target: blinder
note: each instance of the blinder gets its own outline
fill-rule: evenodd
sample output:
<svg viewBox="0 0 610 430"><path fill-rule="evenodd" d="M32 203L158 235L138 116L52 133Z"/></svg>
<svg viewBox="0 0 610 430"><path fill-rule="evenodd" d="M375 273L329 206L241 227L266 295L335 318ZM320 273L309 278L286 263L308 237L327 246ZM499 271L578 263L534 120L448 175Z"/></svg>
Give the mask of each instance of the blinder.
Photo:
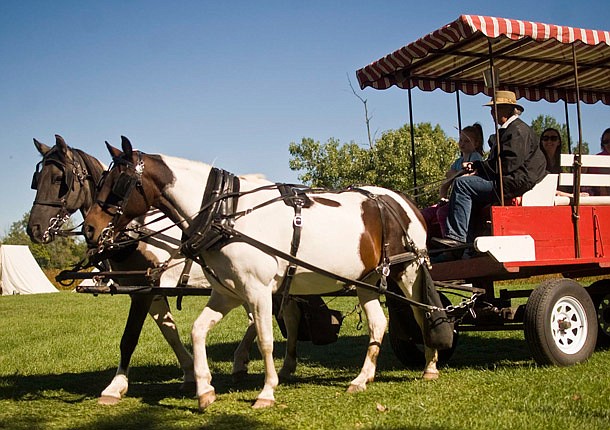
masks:
<svg viewBox="0 0 610 430"><path fill-rule="evenodd" d="M72 169L67 165L57 160L47 158L40 161L37 164L31 180L31 189L38 191L42 170L45 164L50 163L57 165L63 173L62 183L65 192L58 197L66 196L73 189L74 171L77 167L76 163ZM77 176L80 182L84 181L87 172L78 172Z"/></svg>
<svg viewBox="0 0 610 430"><path fill-rule="evenodd" d="M33 174L31 182L31 189L34 190L38 190L38 184L40 177L41 172L40 171L43 162L41 159L41 161L37 163L35 171Z"/></svg>
<svg viewBox="0 0 610 430"><path fill-rule="evenodd" d="M127 202L134 188L141 187L142 183L141 180L144 164L141 159L135 164L117 157L113 159L111 166L103 174L97 186L98 193L102 185L106 180L110 171L117 166L123 166L128 167L124 170L119 172L105 201L97 200L97 204L101 206L104 211L108 212L111 207L116 211L113 215L116 217L123 213L123 207ZM113 222L116 223L116 218Z"/></svg>
<svg viewBox="0 0 610 430"><path fill-rule="evenodd" d="M140 180L136 174L132 174L126 171L120 173L112 188L112 193L122 201L126 199L134 188L139 184Z"/></svg>

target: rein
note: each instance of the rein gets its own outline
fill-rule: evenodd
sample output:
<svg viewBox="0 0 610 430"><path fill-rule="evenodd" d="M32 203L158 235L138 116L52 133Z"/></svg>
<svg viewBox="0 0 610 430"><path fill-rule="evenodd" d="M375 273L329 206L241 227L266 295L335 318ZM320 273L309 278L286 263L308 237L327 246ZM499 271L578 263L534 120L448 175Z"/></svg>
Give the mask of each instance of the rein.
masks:
<svg viewBox="0 0 610 430"><path fill-rule="evenodd" d="M433 312L446 311L441 307L422 303L388 290L386 278L390 273L390 265L416 261L423 270L428 270L429 260L426 250L418 249L407 234L407 227L395 209L381 197L359 187L336 192L358 192L374 200L377 204L381 213L389 212L401 227L408 245L416 252L406 252L391 256L386 255L385 243L382 249L382 260L376 271L382 275L379 287L359 280L350 279L318 267L296 257L300 239L301 221L301 208L305 207L306 190L319 191L300 186L293 186L286 184L269 184L242 193L239 189L239 179L229 172L212 167L202 199L201 207L183 237L182 242L176 253L180 252L188 258L198 262L212 277L216 278L214 272L208 267L200 256L202 251L221 247L229 241L237 240L248 244L268 254L281 258L289 263L281 287L284 296L288 294L290 280L299 266L345 284L344 290L348 291L348 286L354 286L378 293L388 295L398 300L426 310L428 315ZM295 209L295 215L293 219L293 237L289 254L257 240L235 229L234 224L235 220L255 210L280 201L284 201ZM144 164L138 151L140 159L137 165L122 159L114 164L122 164L134 168L134 173L121 172L113 187L113 191L119 198L115 220L122 212L122 208L134 188L141 185L141 180ZM236 212L238 198L244 195L275 188L280 191L280 196L268 200L244 211ZM97 252L102 252L109 242L102 231L101 242ZM462 303L461 307L470 307L476 298L476 293L470 300ZM104 231L113 231L113 221ZM103 209L108 203L97 201ZM167 266L168 260L158 269L163 270ZM122 175L129 177L120 184ZM143 239L139 238L128 241L132 243ZM109 243L113 246L121 246L120 243ZM119 184L120 192L114 191ZM385 236L385 226L381 225ZM182 223L183 219L173 225ZM146 237L154 236L154 232Z"/></svg>
<svg viewBox="0 0 610 430"><path fill-rule="evenodd" d="M298 266L302 267L311 271L341 282L345 284L344 290L347 291L350 285L390 296L396 299L429 311L438 311L444 309L438 307L418 302L384 288L380 288L362 281L344 277L311 264L292 255L272 247L230 227L224 226L219 227L224 230L234 238L255 247L268 254L276 256ZM400 255L400 260L391 261L393 263L399 263L417 260L418 256L414 251Z"/></svg>

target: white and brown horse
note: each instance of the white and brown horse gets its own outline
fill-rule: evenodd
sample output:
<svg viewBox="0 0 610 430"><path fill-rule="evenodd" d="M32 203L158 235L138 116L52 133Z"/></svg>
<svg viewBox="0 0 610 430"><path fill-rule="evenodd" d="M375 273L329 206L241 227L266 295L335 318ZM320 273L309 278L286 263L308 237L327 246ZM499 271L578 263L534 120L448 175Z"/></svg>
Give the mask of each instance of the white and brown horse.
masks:
<svg viewBox="0 0 610 430"><path fill-rule="evenodd" d="M107 144L114 163L99 190L98 201L87 214L82 228L91 246L111 242L131 220L147 212L150 207L158 208L179 225L188 237L183 250L189 249L215 273L211 282L213 290L207 305L194 324L192 335L199 408L203 409L216 399L206 352L206 338L209 330L231 310L245 303L253 314L265 370L264 386L253 407L266 407L274 404L278 377L273 362L272 293L278 292L289 266L286 256L297 255L300 262L322 270L326 275L297 264L290 288L290 294L323 294L341 290L345 285L345 279L364 280L374 286L381 272L399 285L406 297L421 301L423 277L420 267L425 259L426 231L419 211L403 196L389 190L375 187L339 192L318 192L305 196L307 203L297 209L286 204L277 185L267 181L230 177L219 182L239 183L237 188L210 188L209 184L218 181L218 170L207 164L163 155L150 155L132 149L129 139L122 137L122 151ZM350 382L348 392L365 391L366 384L374 379L378 355L387 324L379 299L380 292L374 288L357 287L357 295L367 317L370 340L363 366L358 376ZM424 379L437 378L437 350L426 345ZM384 264L394 256L413 251L417 257L391 266ZM421 308L414 308L417 321L423 328L424 313ZM295 249L295 225L299 228L298 249ZM328 272L341 278L327 277Z"/></svg>
<svg viewBox="0 0 610 430"><path fill-rule="evenodd" d="M56 145L51 147L34 139L34 145L43 157L37 166L31 185L37 192L30 214L27 232L34 243L50 243L58 235L63 235L62 226L77 210L84 216L96 199L96 186L106 167L94 157L78 149L69 147L61 136L56 135ZM102 392L99 402L103 404L116 404L128 390L128 377L130 360L137 345L147 312L152 317L167 342L172 348L184 373L182 390L194 390L194 373L192 356L183 345L166 297L160 295L132 294L130 308L125 328L120 343L120 359L116 373L112 381ZM111 270L145 270L167 260L181 237L181 231L175 227L166 231L162 237L156 236L153 245L141 241L137 248L107 261ZM249 353L256 334L252 324L235 352L233 373L238 374L246 373ZM163 273L156 285L173 287L177 285L182 275L184 264L183 259L177 259L172 262L171 268ZM200 267L195 264L189 272L189 285L196 287L210 287ZM150 280L129 277L123 285L148 285ZM148 227L161 230L170 224L165 218ZM288 330L297 331L290 326ZM293 349L296 355L296 344Z"/></svg>

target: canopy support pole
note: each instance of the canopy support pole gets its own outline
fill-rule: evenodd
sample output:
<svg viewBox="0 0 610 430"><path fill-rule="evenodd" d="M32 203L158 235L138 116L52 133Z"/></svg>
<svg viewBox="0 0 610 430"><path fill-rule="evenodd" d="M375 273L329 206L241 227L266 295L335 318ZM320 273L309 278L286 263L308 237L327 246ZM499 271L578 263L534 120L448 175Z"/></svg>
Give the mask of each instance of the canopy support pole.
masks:
<svg viewBox="0 0 610 430"><path fill-rule="evenodd" d="M412 165L413 181L413 188L417 189L416 159L415 154L415 145L414 128L413 117L412 100L411 85L408 85L408 97L409 119L410 126L411 148ZM416 196L416 203L418 199Z"/></svg>
<svg viewBox="0 0 610 430"><path fill-rule="evenodd" d="M575 90L577 113L578 141L578 149L574 156L573 173L574 177L573 188L573 197L572 216L574 228L575 254L576 258L580 258L580 246L579 223L580 188L581 170L582 165L581 161L582 149L582 131L581 122L580 99L576 52L574 43L572 43L572 50L574 74Z"/></svg>
<svg viewBox="0 0 610 430"><path fill-rule="evenodd" d="M568 109L567 94L564 100L564 109L566 126L567 138L567 144L568 154L572 154L571 144L570 146L571 139L571 135L569 121L569 113Z"/></svg>
<svg viewBox="0 0 610 430"><path fill-rule="evenodd" d="M500 139L499 134L499 129L497 121L498 114L495 94L497 90L496 85L496 80L493 57L493 50L491 40L487 38L488 45L489 57L492 93L491 97L493 102L492 108L494 111L494 125L496 145L498 157L498 164L497 168L499 179L500 205L504 207L504 200L503 181L502 172Z"/></svg>
<svg viewBox="0 0 610 430"><path fill-rule="evenodd" d="M458 126L458 130L461 134L462 127L461 114L461 107L460 100L459 89L456 88L456 98L457 112Z"/></svg>

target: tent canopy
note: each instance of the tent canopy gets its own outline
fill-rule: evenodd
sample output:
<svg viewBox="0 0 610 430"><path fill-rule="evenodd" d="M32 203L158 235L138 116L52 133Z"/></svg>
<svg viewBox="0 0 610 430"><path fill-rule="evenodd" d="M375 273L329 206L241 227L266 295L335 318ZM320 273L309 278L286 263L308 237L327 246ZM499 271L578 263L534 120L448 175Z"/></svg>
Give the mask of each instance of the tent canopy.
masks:
<svg viewBox="0 0 610 430"><path fill-rule="evenodd" d="M51 283L45 275L31 253L28 247L23 245L0 245L0 287L2 295L25 294L30 294L56 292L58 291Z"/></svg>
<svg viewBox="0 0 610 430"><path fill-rule="evenodd" d="M552 102L562 100L572 103L576 103L573 48L576 57L581 101L592 104L601 101L605 104L610 104L610 32L577 28L503 18L469 15L462 15L455 21L405 46L357 71L357 77L361 88L387 89L395 85L403 89L416 88L425 91L439 89L451 93L457 90L469 95L484 93L491 96L491 88L486 87L483 78L484 71L490 69L490 57L492 54L494 67L500 77L498 89L514 91L519 98L535 101L543 99Z"/></svg>

